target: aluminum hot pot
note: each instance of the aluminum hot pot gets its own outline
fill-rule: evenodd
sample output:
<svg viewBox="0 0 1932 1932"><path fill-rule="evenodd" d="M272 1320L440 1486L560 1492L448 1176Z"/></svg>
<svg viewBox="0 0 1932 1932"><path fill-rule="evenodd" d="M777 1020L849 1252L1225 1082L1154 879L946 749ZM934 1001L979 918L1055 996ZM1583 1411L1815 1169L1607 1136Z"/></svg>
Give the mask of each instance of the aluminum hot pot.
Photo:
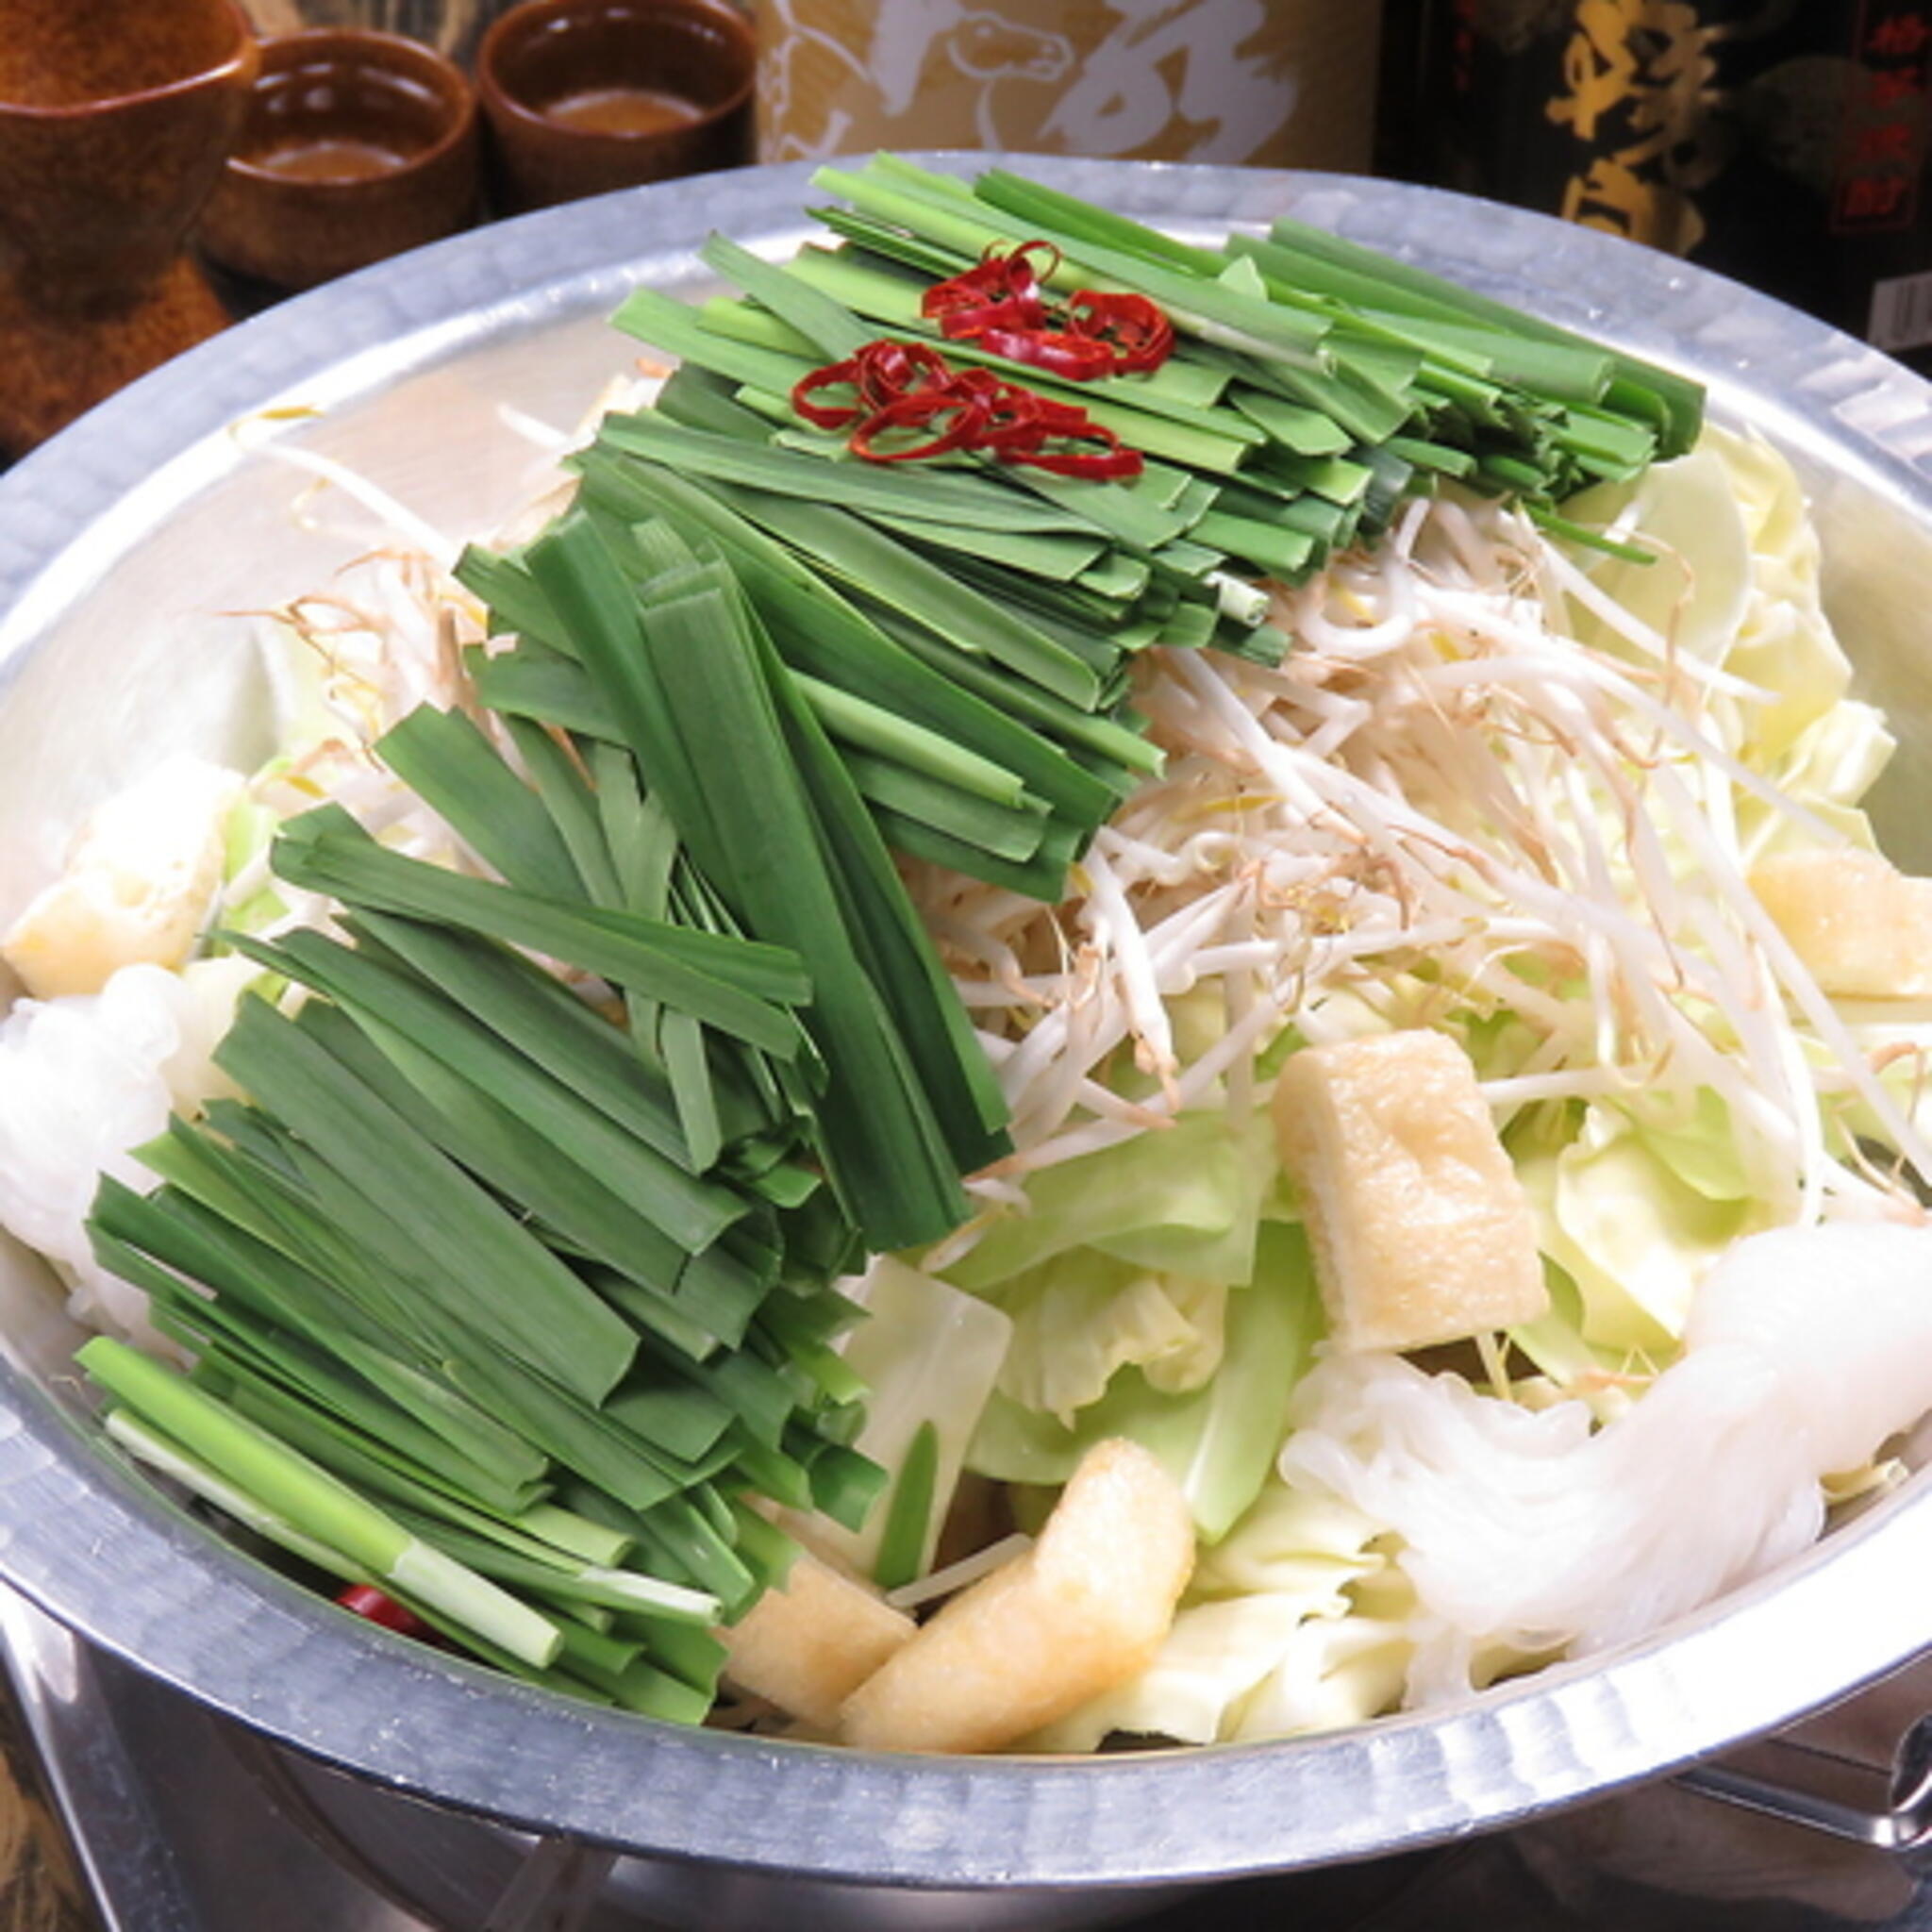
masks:
<svg viewBox="0 0 1932 1932"><path fill-rule="evenodd" d="M76 1339L36 1263L16 1250L0 1257L0 1574L64 1624L344 1785L407 1795L514 1846L525 1833L608 1848L610 1911L632 1900L671 1923L1041 1925L1144 1910L1150 1889L1366 1859L1498 1828L1704 1762L1898 1667L1932 1644L1932 1474L1923 1472L1779 1574L1624 1652L1542 1673L1457 1708L1281 1743L1065 1761L892 1759L678 1728L564 1703L344 1618L214 1536L102 1451L65 1361ZM132 760L184 746L246 762L261 754L245 615L322 582L348 553L325 522L290 514L310 477L276 454L303 450L352 466L450 532L484 529L526 490L533 455L516 417L571 425L635 350L604 321L632 285L708 292L696 248L712 226L768 250L809 232L807 171L780 166L609 196L481 229L313 291L232 329L113 399L0 479L0 920L48 874L67 830ZM1409 186L1264 172L1029 158L1043 179L1193 238L1294 211L1698 375L1721 418L1756 425L1791 455L1812 493L1824 545L1827 602L1869 694L1894 711L1905 742L1875 808L1890 845L1908 866L1932 871L1932 389L1860 344L1738 287L1600 234Z"/></svg>

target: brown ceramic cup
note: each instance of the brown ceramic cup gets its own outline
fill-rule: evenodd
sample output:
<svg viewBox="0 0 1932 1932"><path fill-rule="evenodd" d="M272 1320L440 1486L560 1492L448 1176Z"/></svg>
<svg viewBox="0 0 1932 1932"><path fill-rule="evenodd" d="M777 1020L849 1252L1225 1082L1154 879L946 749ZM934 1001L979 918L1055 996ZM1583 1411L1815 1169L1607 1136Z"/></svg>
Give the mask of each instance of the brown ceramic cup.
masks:
<svg viewBox="0 0 1932 1932"><path fill-rule="evenodd" d="M514 212L643 183L738 164L749 158L757 42L743 17L721 0L523 0L492 23L479 47L475 74L488 130L492 192L503 212Z"/></svg>
<svg viewBox="0 0 1932 1932"><path fill-rule="evenodd" d="M204 212L198 238L204 254L225 269L286 289L303 289L438 239L462 227L474 212L479 183L479 142L475 94L462 72L422 42L368 28L321 28L267 38L242 132Z"/></svg>
<svg viewBox="0 0 1932 1932"><path fill-rule="evenodd" d="M225 325L227 315L184 248L185 238L235 138L258 57L248 20L234 0L89 0L87 5L0 0L0 452L28 449L116 389Z"/></svg>

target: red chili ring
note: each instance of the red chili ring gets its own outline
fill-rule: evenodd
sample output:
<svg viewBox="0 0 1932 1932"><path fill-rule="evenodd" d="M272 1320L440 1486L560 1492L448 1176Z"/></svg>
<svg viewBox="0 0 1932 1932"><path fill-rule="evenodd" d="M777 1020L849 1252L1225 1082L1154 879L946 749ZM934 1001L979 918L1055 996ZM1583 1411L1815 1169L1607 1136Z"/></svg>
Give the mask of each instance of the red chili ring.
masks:
<svg viewBox="0 0 1932 1932"><path fill-rule="evenodd" d="M1034 240L1003 252L997 243L989 245L978 265L929 287L922 296L922 313L929 319L966 309L1015 302L1031 305L1040 303L1040 287L1057 272L1062 258L1060 250L1051 242ZM1043 251L1048 260L1044 273L1036 276L1030 258L1033 251Z"/></svg>
<svg viewBox="0 0 1932 1932"><path fill-rule="evenodd" d="M430 1635L430 1626L404 1606L375 1586L364 1584L350 1584L338 1593L335 1603L366 1620L401 1634L418 1637Z"/></svg>
<svg viewBox="0 0 1932 1932"><path fill-rule="evenodd" d="M820 389L845 386L858 387L858 367L856 357L817 369L796 382L790 392L793 411L816 426L828 429L845 428L858 420L862 412L859 405L822 405L808 399Z"/></svg>
<svg viewBox="0 0 1932 1932"><path fill-rule="evenodd" d="M791 402L801 415L824 427L846 427L852 454L874 463L913 461L962 449L1072 477L1112 481L1141 475L1144 459L1076 404L1051 398L983 366L955 369L932 342L881 338L866 344L852 357L813 372L793 386ZM958 311L992 351L1077 380L1108 373L1128 357L1162 356L1172 334L1160 310L1145 298L1080 291L1068 326L977 326L988 316L1021 310L1024 295L980 305L978 314ZM995 271L1020 291L1032 288L1029 250L1046 250L1056 266L1059 256L1050 243L1033 242L1007 256L994 256L955 283L976 279L985 293ZM856 392L857 405L826 405L814 400L820 391L843 386ZM900 447L880 446L892 433L926 430L936 433Z"/></svg>
<svg viewBox="0 0 1932 1932"><path fill-rule="evenodd" d="M848 447L862 459L881 463L915 460L941 455L954 449L975 446L985 423L986 408L976 397L957 395L947 391L931 390L904 393L885 405L852 431ZM950 414L953 419L951 425L926 442L897 450L879 450L873 445L875 437L891 429L924 427Z"/></svg>
<svg viewBox="0 0 1932 1932"><path fill-rule="evenodd" d="M992 328L1035 328L1044 325L1046 314L1045 305L1036 298L1008 298L992 302L962 306L941 313L941 332L949 340L973 339Z"/></svg>
<svg viewBox="0 0 1932 1932"><path fill-rule="evenodd" d="M1157 369L1172 351L1174 338L1171 321L1148 297L1129 292L1112 293L1080 289L1068 301L1070 329L1081 337L1108 346L1116 368L1126 372Z"/></svg>
<svg viewBox="0 0 1932 1932"><path fill-rule="evenodd" d="M1065 258L1057 244L1041 239L1034 239L1016 245L1001 257L995 244L991 245L982 260L1004 266L1008 284L1017 293L1023 281L1030 288L1048 282L1058 271ZM1030 257L1035 250L1043 251L1048 258L1044 272L1036 276L1031 268Z"/></svg>
<svg viewBox="0 0 1932 1932"><path fill-rule="evenodd" d="M958 392L978 397L986 405L987 420L977 445L999 456L1009 451L1037 449L1052 437L1074 432L1091 423L1081 407L1046 398L987 369L979 368L961 373L955 385Z"/></svg>
<svg viewBox="0 0 1932 1932"><path fill-rule="evenodd" d="M1070 432L1064 440L1097 442L1104 446L1096 450L1051 449L1016 453L1008 459L1065 476L1093 480L1125 480L1141 475L1144 463L1141 452L1123 446L1117 434L1108 428L1090 422L1077 431Z"/></svg>
<svg viewBox="0 0 1932 1932"><path fill-rule="evenodd" d="M929 342L880 339L862 347L852 359L857 386L863 401L876 408L888 404L902 395L943 388L954 373L941 352Z"/></svg>
<svg viewBox="0 0 1932 1932"><path fill-rule="evenodd" d="M1112 373L1117 358L1108 343L1075 335L1060 334L1042 329L989 329L978 338L982 347L992 353L1071 380L1089 380Z"/></svg>
<svg viewBox="0 0 1932 1932"><path fill-rule="evenodd" d="M981 266L929 287L922 295L921 313L930 319L1002 305L1012 298L1004 277L995 275L990 266Z"/></svg>

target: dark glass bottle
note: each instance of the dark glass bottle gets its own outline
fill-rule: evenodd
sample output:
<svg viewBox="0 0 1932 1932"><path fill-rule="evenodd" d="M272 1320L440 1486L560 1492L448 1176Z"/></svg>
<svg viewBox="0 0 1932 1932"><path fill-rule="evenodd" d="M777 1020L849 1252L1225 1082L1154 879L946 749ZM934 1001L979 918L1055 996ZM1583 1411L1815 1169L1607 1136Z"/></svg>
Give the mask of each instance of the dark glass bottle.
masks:
<svg viewBox="0 0 1932 1932"><path fill-rule="evenodd" d="M1791 302L1925 370L1932 370L1932 208L1926 175L1932 85L1932 0L1407 0L1409 43L1424 50L1419 108L1386 108L1417 128L1407 151L1385 147L1394 171L1591 224L1670 250Z"/></svg>

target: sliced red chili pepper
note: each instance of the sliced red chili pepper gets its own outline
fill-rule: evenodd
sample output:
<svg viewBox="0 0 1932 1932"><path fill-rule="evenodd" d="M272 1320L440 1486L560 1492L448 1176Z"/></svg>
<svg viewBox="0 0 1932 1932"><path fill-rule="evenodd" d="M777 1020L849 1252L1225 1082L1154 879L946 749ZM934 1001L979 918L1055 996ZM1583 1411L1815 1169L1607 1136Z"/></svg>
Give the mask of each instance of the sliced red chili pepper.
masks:
<svg viewBox="0 0 1932 1932"><path fill-rule="evenodd" d="M1085 409L1078 405L1040 397L1037 419L1054 434L1075 434L1094 426Z"/></svg>
<svg viewBox="0 0 1932 1932"><path fill-rule="evenodd" d="M977 338L989 329L1001 328L1029 329L1043 325L1046 315L1045 305L1040 301L1010 298L982 304L963 306L944 312L940 318L941 332L948 340L968 340Z"/></svg>
<svg viewBox="0 0 1932 1932"><path fill-rule="evenodd" d="M1020 385L1007 381L990 370L980 368L964 372L955 380L958 391L977 396L986 406L987 419L975 446L997 456L1040 448L1053 437L1075 432L1091 421L1079 406L1050 399Z"/></svg>
<svg viewBox="0 0 1932 1932"><path fill-rule="evenodd" d="M852 359L861 398L877 408L905 394L946 384L954 374L941 352L930 343L881 339L863 346Z"/></svg>
<svg viewBox="0 0 1932 1932"><path fill-rule="evenodd" d="M1114 368L1123 371L1148 371L1159 367L1172 351L1174 338L1171 321L1150 298L1135 293L1079 290L1071 296L1067 305L1071 330L1083 339L1105 344L1109 349Z"/></svg>
<svg viewBox="0 0 1932 1932"><path fill-rule="evenodd" d="M917 460L958 450L986 454L999 460L1028 463L1064 475L1107 480L1140 475L1142 458L1074 403L1053 399L982 366L956 371L931 343L883 339L867 344L845 361L814 372L794 386L791 399L802 414L827 426L849 426L848 446L859 458L879 463ZM818 391L843 385L858 396L857 406L827 406L813 400ZM1106 344L1055 335L1083 358L1112 358Z"/></svg>
<svg viewBox="0 0 1932 1932"><path fill-rule="evenodd" d="M1070 380L1090 380L1114 372L1116 355L1106 342L1043 329L988 328L978 338L981 347L1009 359L1041 368Z"/></svg>
<svg viewBox="0 0 1932 1932"><path fill-rule="evenodd" d="M1008 392L1023 396L1031 394L983 365L973 364L953 372L949 379L950 387L958 392L991 400Z"/></svg>
<svg viewBox="0 0 1932 1932"><path fill-rule="evenodd" d="M979 325L963 319L952 326L952 319L995 315L1010 325L1034 326L1044 321L1044 305L1040 289L1058 268L1062 254L1055 244L1036 239L1004 251L995 244L989 247L978 265L928 288L922 296L922 314L928 319L941 318L943 331L955 339L975 332ZM1030 259L1037 250L1045 258L1044 270L1037 275Z"/></svg>
<svg viewBox="0 0 1932 1932"><path fill-rule="evenodd" d="M1042 288L1061 265L1058 246L1037 239L1006 250L991 245L976 266L930 287L922 297L922 315L938 322L947 340L976 340L993 352L1074 380L1090 380L1108 374L1148 372L1159 367L1173 350L1174 329L1166 314L1148 296L1127 291L1076 291L1058 317L1048 308ZM1043 261L1036 274L1034 255Z"/></svg>
<svg viewBox="0 0 1932 1932"><path fill-rule="evenodd" d="M828 429L845 428L858 420L862 412L859 404L821 404L811 399L819 390L847 386L858 392L859 370L857 357L814 370L795 383L791 391L791 402L794 412L816 426Z"/></svg>
<svg viewBox="0 0 1932 1932"><path fill-rule="evenodd" d="M1002 254L996 244L991 244L982 258L985 261L1004 267L1009 286L1018 291L1023 285L1028 287L1048 282L1060 266L1064 258L1058 244L1042 239L1034 239L1019 244ZM1036 251L1044 255L1046 262L1044 269L1036 275L1032 268L1031 258Z"/></svg>
<svg viewBox="0 0 1932 1932"><path fill-rule="evenodd" d="M955 380L955 391L975 395L987 406L987 423L976 446L1001 456L1041 450L1057 440L1101 437L1102 432L1079 405L1050 398L980 367L961 373Z"/></svg>
<svg viewBox="0 0 1932 1932"><path fill-rule="evenodd" d="M1098 442L1100 449L1049 448L1011 454L1008 460L1037 467L1056 475L1090 480L1127 480L1141 475L1143 465L1142 453L1123 445L1115 431L1089 421L1079 429L1065 433L1067 442Z"/></svg>
<svg viewBox="0 0 1932 1932"><path fill-rule="evenodd" d="M431 1626L385 1592L372 1585L353 1584L344 1588L334 1600L338 1605L369 1621L404 1635L425 1637L431 1635Z"/></svg>
<svg viewBox="0 0 1932 1932"><path fill-rule="evenodd" d="M1003 276L996 276L984 265L929 287L922 295L921 314L930 321L989 308L1001 308L1012 298Z"/></svg>
<svg viewBox="0 0 1932 1932"><path fill-rule="evenodd" d="M894 462L921 459L975 444L985 423L986 408L977 399L935 389L904 393L887 404L852 431L849 445L855 455L873 462ZM928 441L898 448L881 448L875 440L895 430L927 428L938 422L947 425Z"/></svg>

